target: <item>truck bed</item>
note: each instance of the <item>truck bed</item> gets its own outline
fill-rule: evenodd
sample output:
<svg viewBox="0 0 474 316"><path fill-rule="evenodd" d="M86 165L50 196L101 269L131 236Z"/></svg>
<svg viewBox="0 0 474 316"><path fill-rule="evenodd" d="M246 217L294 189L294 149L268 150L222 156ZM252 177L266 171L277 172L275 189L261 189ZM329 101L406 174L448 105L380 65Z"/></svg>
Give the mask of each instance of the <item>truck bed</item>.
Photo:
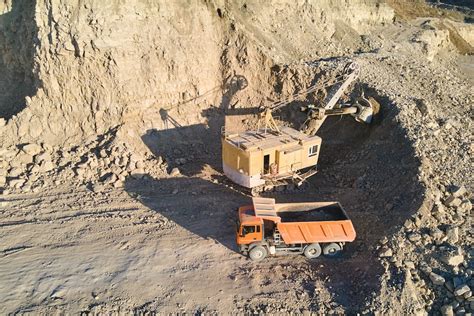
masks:
<svg viewBox="0 0 474 316"><path fill-rule="evenodd" d="M339 204L335 203L330 205L319 207L307 209L303 207L296 205L292 207L287 207L290 209L282 210L284 209L278 211L277 214L281 219L281 223L290 222L302 222L325 221L332 221L347 220L348 218Z"/></svg>
<svg viewBox="0 0 474 316"><path fill-rule="evenodd" d="M316 202L294 203L275 203L275 200L270 198L259 198L253 197L253 206L255 215L265 220L274 222L286 244L330 243L331 242L350 242L354 240L356 235L353 225L351 221L342 207L338 202Z"/></svg>

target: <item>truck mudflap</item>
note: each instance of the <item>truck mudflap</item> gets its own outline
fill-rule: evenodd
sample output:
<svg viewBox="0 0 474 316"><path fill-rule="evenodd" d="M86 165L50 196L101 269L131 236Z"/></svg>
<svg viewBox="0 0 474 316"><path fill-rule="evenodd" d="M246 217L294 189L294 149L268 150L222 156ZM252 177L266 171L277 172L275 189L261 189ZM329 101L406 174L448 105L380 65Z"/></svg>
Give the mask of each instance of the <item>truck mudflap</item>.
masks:
<svg viewBox="0 0 474 316"><path fill-rule="evenodd" d="M268 251L270 255L275 255L276 253L276 247L274 246L269 246L268 249Z"/></svg>
<svg viewBox="0 0 474 316"><path fill-rule="evenodd" d="M242 245L239 245L239 251L244 254L248 253L249 249L249 245L244 244L240 244Z"/></svg>

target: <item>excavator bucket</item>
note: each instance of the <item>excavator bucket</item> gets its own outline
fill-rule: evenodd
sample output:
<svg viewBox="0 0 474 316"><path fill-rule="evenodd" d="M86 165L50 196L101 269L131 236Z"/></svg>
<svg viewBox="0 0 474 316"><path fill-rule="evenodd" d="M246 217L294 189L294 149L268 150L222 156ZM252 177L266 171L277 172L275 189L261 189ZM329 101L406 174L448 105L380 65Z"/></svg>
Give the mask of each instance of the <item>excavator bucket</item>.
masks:
<svg viewBox="0 0 474 316"><path fill-rule="evenodd" d="M358 109L357 113L352 114L355 120L362 123L370 124L373 120L375 116L379 113L380 109L380 104L374 99L370 97L368 99L363 96L357 100L357 104L356 105Z"/></svg>

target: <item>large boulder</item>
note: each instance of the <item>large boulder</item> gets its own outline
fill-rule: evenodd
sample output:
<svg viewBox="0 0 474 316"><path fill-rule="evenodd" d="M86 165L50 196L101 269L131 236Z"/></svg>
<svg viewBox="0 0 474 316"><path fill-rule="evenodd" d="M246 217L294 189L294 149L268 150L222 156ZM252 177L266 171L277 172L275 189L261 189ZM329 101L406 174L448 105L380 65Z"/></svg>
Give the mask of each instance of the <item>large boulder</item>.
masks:
<svg viewBox="0 0 474 316"><path fill-rule="evenodd" d="M22 147L22 151L29 155L34 156L38 154L42 151L42 147L40 145L36 144L27 144Z"/></svg>

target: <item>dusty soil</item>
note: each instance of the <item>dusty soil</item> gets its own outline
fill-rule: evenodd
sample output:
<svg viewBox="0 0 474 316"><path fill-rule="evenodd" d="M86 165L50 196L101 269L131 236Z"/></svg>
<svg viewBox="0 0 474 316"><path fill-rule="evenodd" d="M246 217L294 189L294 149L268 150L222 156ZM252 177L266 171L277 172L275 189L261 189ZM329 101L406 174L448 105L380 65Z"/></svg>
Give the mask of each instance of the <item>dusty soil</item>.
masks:
<svg viewBox="0 0 474 316"><path fill-rule="evenodd" d="M5 313L129 313L133 312L246 314L255 313L340 314L468 314L474 311L472 204L472 108L474 97L472 10L468 7L430 6L423 2L359 0L337 5L331 1L309 1L304 4L282 1L269 6L259 1L157 2L130 1L126 4L101 4L87 1L77 6L64 1L25 4L8 0L0 5L0 187L0 312ZM220 133L226 119L239 129L254 127L256 107L288 99L288 105L276 114L280 123L298 127L304 117L298 106L320 102L335 75L350 60L361 66L360 78L354 88L379 101L382 110L374 123L366 127L345 116L329 118L318 133L323 139L319 169L305 191L265 193L280 202L303 201L340 201L353 221L358 237L335 258L322 257L310 262L302 256L272 257L255 264L236 251L234 225L236 208L251 201L245 190L227 180L221 170ZM322 87L314 94L293 100L288 97L318 82Z"/></svg>

